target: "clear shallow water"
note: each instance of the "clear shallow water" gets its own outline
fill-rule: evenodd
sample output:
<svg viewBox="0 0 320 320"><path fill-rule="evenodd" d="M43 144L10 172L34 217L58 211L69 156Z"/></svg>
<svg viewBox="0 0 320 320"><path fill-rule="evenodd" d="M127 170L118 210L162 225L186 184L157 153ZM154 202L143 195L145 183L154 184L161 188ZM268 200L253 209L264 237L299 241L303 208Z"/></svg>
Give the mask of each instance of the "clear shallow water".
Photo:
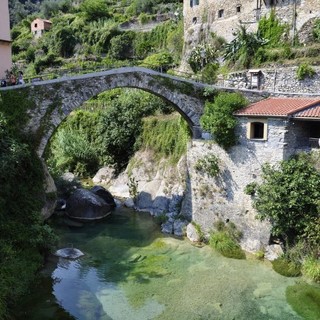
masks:
<svg viewBox="0 0 320 320"><path fill-rule="evenodd" d="M285 293L286 287L294 284L296 280L284 277L274 272L269 263L252 260L237 260L224 258L206 246L201 248L192 246L189 242L165 236L159 232L159 228L148 214L137 213L122 208L103 222L88 224L81 228L71 228L61 225L57 227L61 247L72 245L87 254L78 260L70 261L63 259L51 259L35 285L35 289L21 304L21 311L17 311L17 319L56 319L139 320L156 319L180 320L206 319L223 320L242 319L251 320L275 319L288 320L301 319L286 302Z"/></svg>

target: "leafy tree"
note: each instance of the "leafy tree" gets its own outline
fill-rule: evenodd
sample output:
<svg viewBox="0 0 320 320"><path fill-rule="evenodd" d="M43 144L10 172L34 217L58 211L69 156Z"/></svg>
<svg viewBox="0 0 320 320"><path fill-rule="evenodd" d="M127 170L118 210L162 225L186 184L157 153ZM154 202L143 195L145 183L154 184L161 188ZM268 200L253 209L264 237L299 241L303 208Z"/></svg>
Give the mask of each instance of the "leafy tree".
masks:
<svg viewBox="0 0 320 320"><path fill-rule="evenodd" d="M146 67L149 68L156 69L162 71L166 71L170 68L171 68L173 63L173 59L170 53L166 52L162 52L151 55L144 59L141 65Z"/></svg>
<svg viewBox="0 0 320 320"><path fill-rule="evenodd" d="M111 58L122 60L130 58L133 58L133 41L135 34L132 32L127 32L120 35L113 37L110 41L110 45L109 54Z"/></svg>
<svg viewBox="0 0 320 320"><path fill-rule="evenodd" d="M41 163L28 144L26 144L18 134L18 130L13 130L9 127L9 123L2 113L0 113L0 227L0 284L1 288L0 295L0 319L9 319L9 311L22 295L27 293L28 288L33 281L35 272L40 268L43 262L42 253L53 244L54 238L52 231L48 226L44 224L40 212L42 204L41 196L43 179ZM17 108L13 100L10 107ZM3 111L5 100L0 103Z"/></svg>
<svg viewBox="0 0 320 320"><path fill-rule="evenodd" d="M235 111L246 106L248 102L241 94L237 93L221 93L215 98L213 103L209 102L206 102L203 116L200 119L201 127L206 130L212 134L215 141L221 146L226 149L230 148L232 146L236 143L235 128L237 124L237 119L232 115Z"/></svg>
<svg viewBox="0 0 320 320"><path fill-rule="evenodd" d="M134 151L134 146L136 139L140 132L142 126L141 122L142 117L152 114L158 110L168 111L167 107L161 99L140 90L126 90L116 89L101 94L89 104L93 111L95 107L103 104L105 108L99 108L96 112L92 111L90 112L82 110L76 112L67 119L61 126L51 140L49 151L47 155L48 161L50 163L51 171L59 173L68 170L82 176L90 175L96 172L100 166L107 165L115 165L119 169L126 165L130 156Z"/></svg>
<svg viewBox="0 0 320 320"><path fill-rule="evenodd" d="M85 16L88 21L98 20L102 18L106 18L110 17L107 4L105 0L85 0L81 3L80 8L81 12L83 12Z"/></svg>
<svg viewBox="0 0 320 320"><path fill-rule="evenodd" d="M72 1L70 0L56 0L54 1L46 0L41 3L40 10L43 16L47 18L48 19L56 15L61 11L61 12L66 13L72 8Z"/></svg>
<svg viewBox="0 0 320 320"><path fill-rule="evenodd" d="M301 155L280 163L279 167L267 165L263 166L263 182L257 189L256 193L255 206L258 211L258 217L263 220L266 219L270 220L272 224L272 231L274 235L281 236L291 244L296 237L301 237L306 239L313 234L315 229L311 226L319 219L320 179L320 173L315 169L307 155ZM320 236L318 233L317 239L312 238L320 245Z"/></svg>

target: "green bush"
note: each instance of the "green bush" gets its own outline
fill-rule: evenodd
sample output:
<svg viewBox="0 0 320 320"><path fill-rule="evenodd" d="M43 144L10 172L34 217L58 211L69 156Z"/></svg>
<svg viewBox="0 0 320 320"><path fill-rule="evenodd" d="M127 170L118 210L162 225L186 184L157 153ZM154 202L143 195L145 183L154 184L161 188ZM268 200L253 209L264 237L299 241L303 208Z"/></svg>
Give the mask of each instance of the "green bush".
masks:
<svg viewBox="0 0 320 320"><path fill-rule="evenodd" d="M316 19L314 22L313 31L313 37L316 42L320 42L320 19Z"/></svg>
<svg viewBox="0 0 320 320"><path fill-rule="evenodd" d="M245 254L238 243L242 236L242 233L238 230L233 222L224 223L222 220L217 220L214 224L216 231L211 232L210 236L209 241L210 246L215 249L219 252L226 257L238 259L245 259Z"/></svg>
<svg viewBox="0 0 320 320"><path fill-rule="evenodd" d="M273 269L278 273L284 276L289 277L297 277L301 275L301 264L296 262L291 261L284 257L281 257L271 262L272 263Z"/></svg>
<svg viewBox="0 0 320 320"><path fill-rule="evenodd" d="M219 232L214 232L210 234L209 243L212 248L216 250L224 256L229 258L240 259L245 259L245 254L241 248L230 236L227 232L223 231L217 231Z"/></svg>
<svg viewBox="0 0 320 320"><path fill-rule="evenodd" d="M262 174L263 183L257 189L254 205L258 212L258 217L263 220L268 218L272 224L272 233L277 236L282 236L289 244L294 243L297 238L309 242L313 241L313 246L319 246L320 241L320 237L316 227L316 222L319 215L320 181L320 173L315 169L309 154L301 154L288 160L282 161L279 165L275 166L266 165L262 167L263 175Z"/></svg>
<svg viewBox="0 0 320 320"><path fill-rule="evenodd" d="M296 72L296 76L298 80L303 80L308 77L308 78L312 78L315 74L316 73L313 67L306 63L302 63L298 68Z"/></svg>
<svg viewBox="0 0 320 320"><path fill-rule="evenodd" d="M251 196L254 196L256 192L256 190L258 186L259 185L255 182L251 182L253 183L249 183L248 186L247 184L244 190L244 193Z"/></svg>
<svg viewBox="0 0 320 320"><path fill-rule="evenodd" d="M237 93L219 93L216 97L213 103L211 102L206 102L205 107L204 113L201 118L200 121L202 128L206 130L212 134L215 141L223 148L227 149L234 145L237 140L235 134L235 128L238 122L236 118L233 114L235 111L246 106L248 102L241 94Z"/></svg>
<svg viewBox="0 0 320 320"><path fill-rule="evenodd" d="M262 17L259 21L258 30L258 32L260 36L268 41L266 45L269 47L278 47L280 43L284 43L282 38L284 33L289 31L289 26L286 24L281 24L280 20L276 17L275 10L271 10L270 16L266 17L266 16Z"/></svg>
<svg viewBox="0 0 320 320"><path fill-rule="evenodd" d="M198 171L207 173L208 175L212 177L216 177L220 172L219 163L219 159L217 156L213 155L208 155L208 156L201 158L197 161L195 165L195 169Z"/></svg>
<svg viewBox="0 0 320 320"><path fill-rule="evenodd" d="M307 257L303 263L302 270L302 274L308 278L316 282L320 283L320 260L312 257Z"/></svg>
<svg viewBox="0 0 320 320"><path fill-rule="evenodd" d="M310 285L306 283L297 283L296 285L290 286L286 289L286 297L288 302L291 306L295 312L305 319L316 320L314 319L319 319L320 309L320 288Z"/></svg>
<svg viewBox="0 0 320 320"><path fill-rule="evenodd" d="M172 55L168 52L159 52L161 53L156 53L149 56L145 58L141 64L141 66L148 68L155 69L161 71L166 71L171 68L173 63L173 59Z"/></svg>
<svg viewBox="0 0 320 320"><path fill-rule="evenodd" d="M208 44L203 44L205 45L199 45L197 46L191 51L190 56L188 59L188 62L191 68L195 73L201 70L208 64L212 64L215 66L217 63L217 51L213 46Z"/></svg>
<svg viewBox="0 0 320 320"><path fill-rule="evenodd" d="M201 81L208 84L213 84L217 81L217 77L218 73L219 65L218 63L209 63L207 64L206 64L201 73Z"/></svg>

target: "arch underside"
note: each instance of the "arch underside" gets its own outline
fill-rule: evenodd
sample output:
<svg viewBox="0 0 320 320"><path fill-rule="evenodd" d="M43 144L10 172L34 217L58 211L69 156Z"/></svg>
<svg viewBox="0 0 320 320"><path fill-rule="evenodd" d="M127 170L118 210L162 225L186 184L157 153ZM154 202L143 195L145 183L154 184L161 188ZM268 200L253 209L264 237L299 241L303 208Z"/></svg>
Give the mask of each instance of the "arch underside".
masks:
<svg viewBox="0 0 320 320"><path fill-rule="evenodd" d="M143 90L159 97L171 105L186 121L193 135L196 127L199 128L199 121L201 113L203 109L203 103L196 98L179 92L175 90L171 90L160 84L160 85L153 79L144 75L128 74L118 74L114 75L101 76L89 79L75 79L71 81L66 80L65 83L59 83L56 89L54 82L52 85L52 93L54 93L54 100L61 101L61 105L57 105L55 109L52 113L49 121L51 125L47 132L42 138L37 152L42 156L46 146L51 136L55 130L66 117L74 110L80 107L84 102L97 95L105 91L120 88L133 88Z"/></svg>

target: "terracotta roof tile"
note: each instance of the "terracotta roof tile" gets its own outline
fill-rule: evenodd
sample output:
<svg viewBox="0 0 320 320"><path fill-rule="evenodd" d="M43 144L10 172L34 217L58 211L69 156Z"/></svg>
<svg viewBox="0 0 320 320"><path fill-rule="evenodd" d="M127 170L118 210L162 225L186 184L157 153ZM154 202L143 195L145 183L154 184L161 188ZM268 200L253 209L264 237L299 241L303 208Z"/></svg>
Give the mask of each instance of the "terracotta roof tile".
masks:
<svg viewBox="0 0 320 320"><path fill-rule="evenodd" d="M299 113L299 117L310 117L311 114L313 118L314 117L320 117L320 98L270 98L254 103L245 108L238 110L234 115L243 116L275 116L286 117L291 115L295 117L295 113Z"/></svg>
<svg viewBox="0 0 320 320"><path fill-rule="evenodd" d="M295 114L294 115L295 118L320 118L320 105L318 105L306 109Z"/></svg>

